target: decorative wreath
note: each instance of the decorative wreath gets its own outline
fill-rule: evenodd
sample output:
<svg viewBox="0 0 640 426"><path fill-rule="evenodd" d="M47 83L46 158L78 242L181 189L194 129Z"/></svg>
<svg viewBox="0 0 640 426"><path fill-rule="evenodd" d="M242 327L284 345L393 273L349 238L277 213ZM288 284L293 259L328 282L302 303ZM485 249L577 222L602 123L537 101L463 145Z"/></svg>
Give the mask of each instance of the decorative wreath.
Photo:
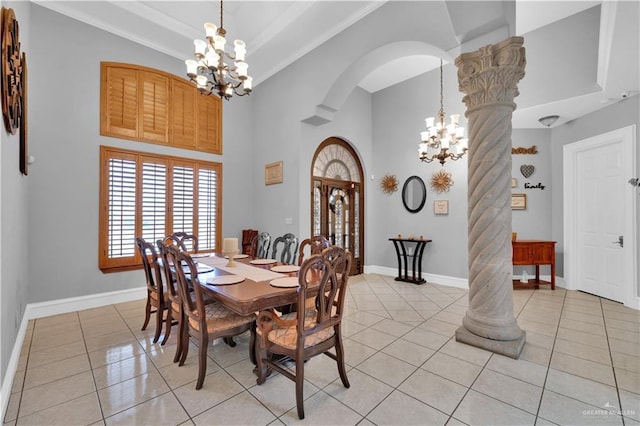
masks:
<svg viewBox="0 0 640 426"><path fill-rule="evenodd" d="M387 194L391 194L397 190L398 185L398 181L395 175L385 174L381 180L380 185L383 192Z"/></svg>
<svg viewBox="0 0 640 426"><path fill-rule="evenodd" d="M430 185L433 190L438 193L448 192L453 184L452 176L451 173L446 172L442 170L436 173L431 176Z"/></svg>

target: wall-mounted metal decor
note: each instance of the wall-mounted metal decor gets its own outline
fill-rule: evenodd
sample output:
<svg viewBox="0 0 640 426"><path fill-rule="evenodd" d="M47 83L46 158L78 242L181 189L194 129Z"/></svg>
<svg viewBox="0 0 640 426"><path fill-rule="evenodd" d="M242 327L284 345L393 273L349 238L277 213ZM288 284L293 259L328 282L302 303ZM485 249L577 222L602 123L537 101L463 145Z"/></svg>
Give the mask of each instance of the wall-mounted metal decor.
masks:
<svg viewBox="0 0 640 426"><path fill-rule="evenodd" d="M451 173L445 172L444 170L440 170L440 171L433 174L430 181L430 185L433 190L438 193L448 192L453 184L452 176Z"/></svg>
<svg viewBox="0 0 640 426"><path fill-rule="evenodd" d="M527 164L520 166L520 171L522 175L526 178L529 178L534 172L535 171L535 167L532 165L525 165Z"/></svg>
<svg viewBox="0 0 640 426"><path fill-rule="evenodd" d="M386 194L391 194L396 191L397 191L398 181L395 175L385 174L381 180L380 184L381 188L382 191Z"/></svg>
<svg viewBox="0 0 640 426"><path fill-rule="evenodd" d="M21 118L23 113L22 100L22 92L23 88L22 75L22 66L19 37L19 27L13 9L3 7L1 28L2 36L2 48L1 52L2 56L2 109L5 126L9 133L15 134L21 123Z"/></svg>

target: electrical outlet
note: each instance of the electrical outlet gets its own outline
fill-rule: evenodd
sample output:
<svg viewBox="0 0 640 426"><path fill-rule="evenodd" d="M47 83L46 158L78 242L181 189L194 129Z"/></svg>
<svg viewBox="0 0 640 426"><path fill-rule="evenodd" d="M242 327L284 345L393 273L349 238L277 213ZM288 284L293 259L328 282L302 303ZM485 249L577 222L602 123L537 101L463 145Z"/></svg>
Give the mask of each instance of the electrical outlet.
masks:
<svg viewBox="0 0 640 426"><path fill-rule="evenodd" d="M286 219L285 217L285 224L288 225L292 225L293 223L293 219L291 217L287 217Z"/></svg>

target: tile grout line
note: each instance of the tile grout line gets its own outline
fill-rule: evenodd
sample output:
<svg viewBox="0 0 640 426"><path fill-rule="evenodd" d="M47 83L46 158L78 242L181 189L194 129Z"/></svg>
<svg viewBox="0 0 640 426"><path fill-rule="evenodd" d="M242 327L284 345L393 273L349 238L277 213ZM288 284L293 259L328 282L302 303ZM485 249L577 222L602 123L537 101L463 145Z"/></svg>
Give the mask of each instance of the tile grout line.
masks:
<svg viewBox="0 0 640 426"><path fill-rule="evenodd" d="M599 298L600 308L603 317L605 336L607 342L607 346L609 353L615 388L619 406L620 416L623 426L627 423L625 421L625 417L623 414L623 410L619 386L618 386L616 370L614 363L611 347L609 339L609 335L607 327L607 321L602 302L602 298Z"/></svg>
<svg viewBox="0 0 640 426"><path fill-rule="evenodd" d="M564 311L565 304L567 297L567 293L565 290L562 300L562 305L560 309L560 314L556 328L553 343L551 348L551 352L548 363L543 384L542 385L542 390L536 413L536 422L540 415L540 411L546 388L547 381L549 373L551 363L553 358L556 341L558 338L558 333L562 319L562 315Z"/></svg>

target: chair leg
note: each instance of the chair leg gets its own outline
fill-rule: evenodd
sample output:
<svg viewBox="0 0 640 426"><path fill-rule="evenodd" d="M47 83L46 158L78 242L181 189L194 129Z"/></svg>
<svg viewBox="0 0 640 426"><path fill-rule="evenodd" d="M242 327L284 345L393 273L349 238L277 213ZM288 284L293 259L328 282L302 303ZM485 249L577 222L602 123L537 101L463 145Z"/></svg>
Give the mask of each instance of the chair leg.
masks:
<svg viewBox="0 0 640 426"><path fill-rule="evenodd" d="M235 347L236 346L236 342L233 339L233 337L224 337L223 340L227 345L231 347Z"/></svg>
<svg viewBox="0 0 640 426"><path fill-rule="evenodd" d="M182 341L182 345L180 357L179 366L185 365L184 364L188 354L189 348L189 326L187 323L188 319L184 315L183 319L185 323L183 327L182 335L181 337Z"/></svg>
<svg viewBox="0 0 640 426"><path fill-rule="evenodd" d="M260 385L265 383L267 374L266 373L265 359L267 355L267 351L261 346L258 341L254 346L254 356L256 360L256 371L257 376L256 384Z"/></svg>
<svg viewBox="0 0 640 426"><path fill-rule="evenodd" d="M178 317L178 331L176 351L173 361L175 363L179 361L182 350L183 344L182 340L183 332L183 328L185 324L185 319L183 314L180 310Z"/></svg>
<svg viewBox="0 0 640 426"><path fill-rule="evenodd" d="M304 400L303 394L304 374L304 363L302 357L298 357L296 361L296 401L298 417L302 420L305 417L304 412L303 400Z"/></svg>
<svg viewBox="0 0 640 426"><path fill-rule="evenodd" d="M153 343L157 343L159 339L162 329L162 324L163 320L164 310L161 306L158 306L156 310L156 329L155 334L153 339Z"/></svg>
<svg viewBox="0 0 640 426"><path fill-rule="evenodd" d="M257 365L257 361L256 352L257 348L256 329L256 323L254 320L251 325L250 332L250 341L249 345L250 349L249 353L250 357L250 361L254 364L252 365Z"/></svg>
<svg viewBox="0 0 640 426"><path fill-rule="evenodd" d="M148 295L145 308L145 319L142 327L141 330L145 330L148 324L150 319L151 309L150 299L150 295L148 293Z"/></svg>
<svg viewBox="0 0 640 426"><path fill-rule="evenodd" d="M202 388L206 372L207 364L208 335L206 330L200 330L200 337L199 358L198 377L196 387L196 391Z"/></svg>
<svg viewBox="0 0 640 426"><path fill-rule="evenodd" d="M336 332L336 339L337 339L335 347L336 349L336 360L341 380L343 384L346 388L350 387L344 363L344 354L341 336L339 329Z"/></svg>
<svg viewBox="0 0 640 426"><path fill-rule="evenodd" d="M167 306L167 315L165 321L165 330L163 338L161 345L165 345L170 335L172 326L173 324L173 317L172 313L173 311L170 305L168 308Z"/></svg>

